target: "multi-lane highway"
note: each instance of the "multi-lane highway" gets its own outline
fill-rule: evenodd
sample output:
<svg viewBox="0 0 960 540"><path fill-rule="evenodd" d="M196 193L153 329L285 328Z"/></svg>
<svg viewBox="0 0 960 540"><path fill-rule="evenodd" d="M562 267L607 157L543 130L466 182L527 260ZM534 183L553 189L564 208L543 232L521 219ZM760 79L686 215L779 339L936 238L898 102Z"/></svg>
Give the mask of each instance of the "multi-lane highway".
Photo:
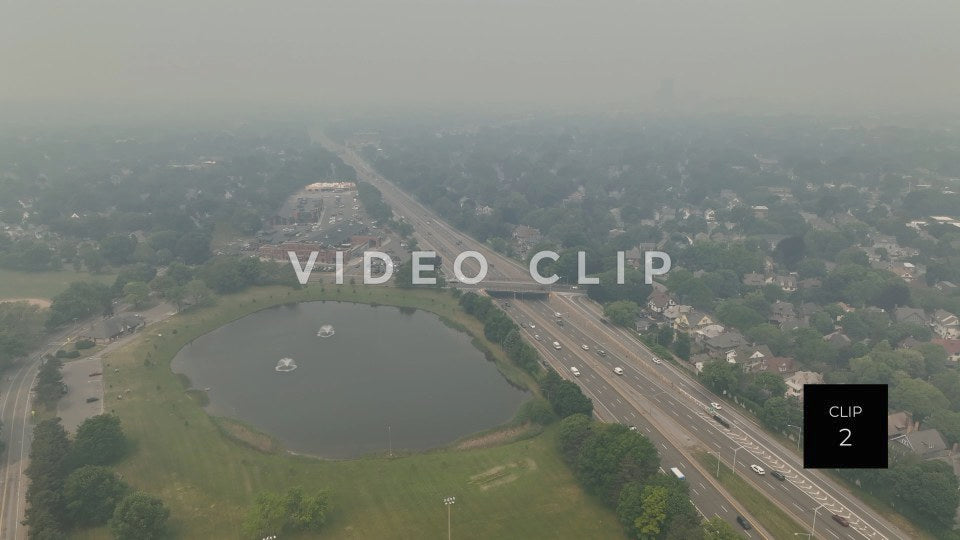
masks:
<svg viewBox="0 0 960 540"><path fill-rule="evenodd" d="M737 411L727 407L720 413L732 423L729 430L713 420L708 403L720 401L688 373L665 363L655 364L655 356L627 331L600 323L600 307L581 294L555 293L547 300L516 300L508 310L517 322L536 325L527 332L548 363L565 377L575 380L594 401L600 418L637 426L657 444L665 467L678 466L690 480L692 498L698 509L707 516L716 514L735 524L734 501L689 459L696 450L717 453L728 466L735 464L740 475L796 520L805 529L797 532L807 534L816 521L815 535L820 538L906 538L904 533L817 470L803 470L798 457ZM372 167L350 149L322 137L319 141L338 153L343 160L355 168L360 178L379 187L385 200L414 227L421 247L437 250L447 262L466 249L480 252L490 264L485 281L532 283L528 270L449 226L428 209L378 174ZM769 474L757 475L749 467L754 464L783 473L785 480L779 481ZM850 521L847 528L830 518L834 513ZM561 312L566 323L561 327L555 323L554 313ZM572 365L581 371L580 377L571 376ZM599 348L609 351L603 358L594 351ZM614 374L613 367L623 367L624 375ZM562 345L559 351L548 345L555 341ZM533 334L539 334L544 342L533 340ZM468 264L465 268L474 272L477 266Z"/></svg>

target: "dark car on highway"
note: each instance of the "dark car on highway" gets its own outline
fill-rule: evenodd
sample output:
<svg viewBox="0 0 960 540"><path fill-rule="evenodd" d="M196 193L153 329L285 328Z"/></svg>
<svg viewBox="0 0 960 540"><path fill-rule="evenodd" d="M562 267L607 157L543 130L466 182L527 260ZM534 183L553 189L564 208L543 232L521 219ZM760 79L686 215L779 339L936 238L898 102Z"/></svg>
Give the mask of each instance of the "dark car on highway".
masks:
<svg viewBox="0 0 960 540"><path fill-rule="evenodd" d="M748 530L752 529L752 527L750 523L743 516L739 515L738 515L736 519L738 523L744 530Z"/></svg>
<svg viewBox="0 0 960 540"><path fill-rule="evenodd" d="M832 519L844 527L849 527L849 521L844 517L839 515L833 514Z"/></svg>

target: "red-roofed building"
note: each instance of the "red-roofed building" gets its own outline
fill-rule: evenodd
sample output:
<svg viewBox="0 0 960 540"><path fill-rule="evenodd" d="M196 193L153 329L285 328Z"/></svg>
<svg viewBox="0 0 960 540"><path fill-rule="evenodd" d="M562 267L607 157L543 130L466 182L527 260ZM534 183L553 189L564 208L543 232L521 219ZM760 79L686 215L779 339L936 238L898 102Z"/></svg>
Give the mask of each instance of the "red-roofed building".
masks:
<svg viewBox="0 0 960 540"><path fill-rule="evenodd" d="M945 349L949 360L960 363L960 340L956 339L947 339L938 338L931 340L932 343L940 345Z"/></svg>

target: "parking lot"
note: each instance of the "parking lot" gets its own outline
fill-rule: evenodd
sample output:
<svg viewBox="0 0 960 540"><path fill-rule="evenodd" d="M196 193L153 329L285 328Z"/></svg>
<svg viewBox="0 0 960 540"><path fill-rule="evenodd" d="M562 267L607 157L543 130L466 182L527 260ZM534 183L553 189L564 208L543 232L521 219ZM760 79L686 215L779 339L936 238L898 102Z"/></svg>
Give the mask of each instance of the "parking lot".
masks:
<svg viewBox="0 0 960 540"><path fill-rule="evenodd" d="M62 369L63 381L67 386L67 392L60 400L58 404L58 414L62 419L63 426L69 432L75 432L77 426L89 417L95 416L103 412L103 375L89 376L95 373L102 373L102 362L98 357L69 361L64 364ZM91 398L97 398L95 402L86 402Z"/></svg>

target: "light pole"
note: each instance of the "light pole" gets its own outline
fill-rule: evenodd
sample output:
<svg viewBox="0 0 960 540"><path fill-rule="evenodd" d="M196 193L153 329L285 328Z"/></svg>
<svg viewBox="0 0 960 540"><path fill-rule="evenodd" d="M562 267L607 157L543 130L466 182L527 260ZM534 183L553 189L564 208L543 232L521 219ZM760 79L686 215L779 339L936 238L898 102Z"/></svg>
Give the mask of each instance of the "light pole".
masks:
<svg viewBox="0 0 960 540"><path fill-rule="evenodd" d="M814 510L814 514L813 521L811 529L811 535L815 533L815 529L817 513L817 512L825 505L821 504Z"/></svg>
<svg viewBox="0 0 960 540"><path fill-rule="evenodd" d="M792 427L798 429L799 431L797 439L797 449L799 452L800 448L800 442L802 437L802 433L803 431L802 427L790 424L787 424L787 427Z"/></svg>
<svg viewBox="0 0 960 540"><path fill-rule="evenodd" d="M733 470L734 474L736 473L735 466L736 468L736 455L739 449L742 449L743 447L738 445L738 447L734 450L734 454L732 470Z"/></svg>
<svg viewBox="0 0 960 540"><path fill-rule="evenodd" d="M451 496L452 497L447 497L443 499L443 501L448 511L448 540L452 539L451 518L451 508L455 501L455 497Z"/></svg>

